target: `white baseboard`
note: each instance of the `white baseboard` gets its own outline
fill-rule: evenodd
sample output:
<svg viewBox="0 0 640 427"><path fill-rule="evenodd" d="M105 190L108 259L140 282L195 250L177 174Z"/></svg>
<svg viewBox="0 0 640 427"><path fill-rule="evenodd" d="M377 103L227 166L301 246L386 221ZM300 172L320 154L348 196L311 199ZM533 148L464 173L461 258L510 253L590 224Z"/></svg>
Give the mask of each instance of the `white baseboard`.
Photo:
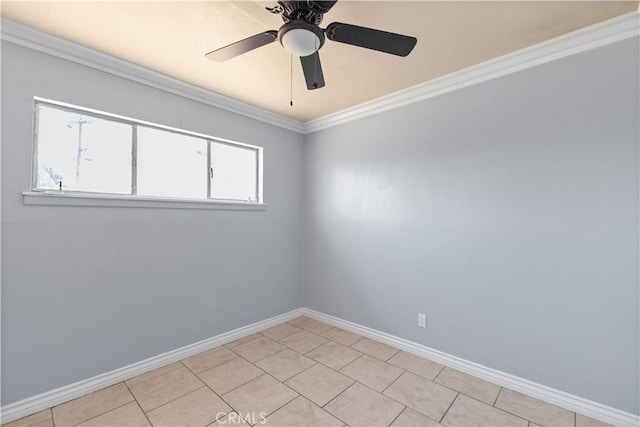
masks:
<svg viewBox="0 0 640 427"><path fill-rule="evenodd" d="M227 343L297 317L303 315L387 344L414 354L541 400L617 426L640 426L640 416L623 411L567 393L442 352L420 344L307 308L299 308L286 313L221 334L144 360L100 375L27 398L0 408L0 423L4 424L71 400L204 351Z"/></svg>
<svg viewBox="0 0 640 427"><path fill-rule="evenodd" d="M74 399L169 364L201 352L227 343L276 325L302 315L304 309L296 309L289 312L230 331L129 365L103 374L36 395L4 406L0 408L0 424L4 424Z"/></svg>
<svg viewBox="0 0 640 427"><path fill-rule="evenodd" d="M503 372L448 354L408 340L332 316L321 313L311 309L306 308L301 312L306 316L381 342L411 353L510 389L555 405L616 426L640 426L640 416L636 415L549 387Z"/></svg>

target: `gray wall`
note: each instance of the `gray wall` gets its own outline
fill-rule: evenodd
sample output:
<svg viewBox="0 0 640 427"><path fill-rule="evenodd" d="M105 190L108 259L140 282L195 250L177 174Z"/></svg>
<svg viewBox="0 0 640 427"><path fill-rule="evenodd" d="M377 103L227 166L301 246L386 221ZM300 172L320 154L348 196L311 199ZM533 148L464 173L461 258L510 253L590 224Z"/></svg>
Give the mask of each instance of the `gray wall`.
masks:
<svg viewBox="0 0 640 427"><path fill-rule="evenodd" d="M628 40L305 137L4 42L2 55L2 405L70 383L305 305L501 370L638 414L638 172L638 42ZM32 96L45 97L265 147L265 195L270 208L265 212L24 206L20 194L30 186ZM427 331L415 326L418 311L430 315ZM301 267L304 238L304 278Z"/></svg>
<svg viewBox="0 0 640 427"><path fill-rule="evenodd" d="M305 301L308 307L433 347L439 350L637 414L638 409L639 329L638 256L639 132L638 39L606 46L398 109L308 135L305 156ZM417 328L417 312L428 313L428 330Z"/></svg>
<svg viewBox="0 0 640 427"><path fill-rule="evenodd" d="M301 306L301 188L303 145L301 135L128 81L117 77L3 42L2 49L2 405L96 375ZM154 209L24 206L20 192L30 189L33 96L40 96L149 121L257 145L265 147L265 199L269 205L267 212Z"/></svg>

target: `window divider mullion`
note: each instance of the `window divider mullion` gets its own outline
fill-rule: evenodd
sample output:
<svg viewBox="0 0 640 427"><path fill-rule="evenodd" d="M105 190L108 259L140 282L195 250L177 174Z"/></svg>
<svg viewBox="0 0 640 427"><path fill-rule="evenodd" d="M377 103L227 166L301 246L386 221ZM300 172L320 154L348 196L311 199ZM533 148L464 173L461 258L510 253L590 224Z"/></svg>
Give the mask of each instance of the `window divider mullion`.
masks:
<svg viewBox="0 0 640 427"><path fill-rule="evenodd" d="M132 196L137 194L137 149L138 125L134 123L132 126L132 161L131 192Z"/></svg>
<svg viewBox="0 0 640 427"><path fill-rule="evenodd" d="M211 162L212 142L211 140L207 140L207 172L206 170L207 176L207 199L211 199L212 176L212 164Z"/></svg>
<svg viewBox="0 0 640 427"><path fill-rule="evenodd" d="M38 149L38 143L40 135L39 126L39 102L36 101L34 104L33 117L33 124L34 128L33 135L33 140L32 173L32 179L31 186L32 190L38 189L38 178L39 174L38 167L39 162L38 157L39 156Z"/></svg>

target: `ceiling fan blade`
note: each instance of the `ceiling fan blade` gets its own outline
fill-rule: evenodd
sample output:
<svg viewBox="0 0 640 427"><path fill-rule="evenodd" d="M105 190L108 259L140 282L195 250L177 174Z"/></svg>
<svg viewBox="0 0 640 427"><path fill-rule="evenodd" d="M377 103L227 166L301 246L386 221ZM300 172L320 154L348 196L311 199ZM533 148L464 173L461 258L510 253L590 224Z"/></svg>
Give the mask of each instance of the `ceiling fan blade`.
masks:
<svg viewBox="0 0 640 427"><path fill-rule="evenodd" d="M308 90L314 90L325 86L325 83L323 74L319 55L317 51L313 54L305 57L300 58Z"/></svg>
<svg viewBox="0 0 640 427"><path fill-rule="evenodd" d="M248 52L255 49L276 41L278 32L273 30L260 33L255 35L210 52L205 55L207 58L217 62L222 62Z"/></svg>
<svg viewBox="0 0 640 427"><path fill-rule="evenodd" d="M416 37L407 36L374 29L336 22L329 25L325 31L327 38L333 41L349 44L400 56L407 56L413 49L417 42Z"/></svg>

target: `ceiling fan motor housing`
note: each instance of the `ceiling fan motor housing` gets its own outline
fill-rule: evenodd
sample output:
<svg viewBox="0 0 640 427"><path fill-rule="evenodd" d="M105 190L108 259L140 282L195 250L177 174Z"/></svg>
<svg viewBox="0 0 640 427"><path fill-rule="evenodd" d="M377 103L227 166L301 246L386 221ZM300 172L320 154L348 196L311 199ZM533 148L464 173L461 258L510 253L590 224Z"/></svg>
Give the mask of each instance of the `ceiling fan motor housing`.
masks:
<svg viewBox="0 0 640 427"><path fill-rule="evenodd" d="M319 25L322 21L323 13L329 9L320 2L312 1L313 0L305 1L279 0L278 3L282 8L282 19L286 22L294 21L298 20L310 23L310 24Z"/></svg>

